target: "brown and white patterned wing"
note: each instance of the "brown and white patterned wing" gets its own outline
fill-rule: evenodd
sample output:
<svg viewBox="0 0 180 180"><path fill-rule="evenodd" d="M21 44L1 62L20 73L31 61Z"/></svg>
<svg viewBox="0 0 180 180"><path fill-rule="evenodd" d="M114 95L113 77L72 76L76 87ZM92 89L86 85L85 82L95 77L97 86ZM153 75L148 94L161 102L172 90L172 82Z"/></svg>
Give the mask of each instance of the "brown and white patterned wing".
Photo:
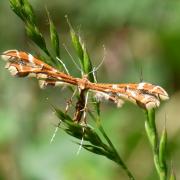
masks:
<svg viewBox="0 0 180 180"><path fill-rule="evenodd" d="M134 103L143 108L148 109L155 108L160 105L160 100L165 100L169 98L167 93L162 87L150 84L151 83L142 82L138 84L134 83L135 84L109 84L93 83L89 82L87 78L81 78L83 79L76 78L59 71L31 55L21 51L14 50L10 50L3 53L2 58L7 61L6 67L10 72L13 76L22 77L28 76L31 77L35 77L39 80L41 89L47 86L56 86L65 84L78 86L80 90L85 89L90 90L96 93L96 96L98 100L106 99L115 102L119 106L123 105L123 100L129 101Z"/></svg>
<svg viewBox="0 0 180 180"><path fill-rule="evenodd" d="M167 93L162 87L153 85L152 84L143 82L144 83L134 84L101 84L97 85L97 86L96 96L98 100L106 99L107 100L111 100L118 104L118 105L122 105L123 100L132 102L143 108L148 109L155 108L159 106L160 104L160 100L165 100L169 99L169 97Z"/></svg>
<svg viewBox="0 0 180 180"><path fill-rule="evenodd" d="M57 70L51 66L36 58L30 54L22 51L14 50L8 50L3 53L1 57L6 61L10 63L16 63L23 66L24 65L28 66L32 68L38 68L42 70L42 69L52 71L57 72Z"/></svg>
<svg viewBox="0 0 180 180"><path fill-rule="evenodd" d="M39 81L40 87L43 88L47 86L55 86L64 85L71 77L59 71L45 63L31 55L21 51L13 50L7 50L9 51L5 51L2 55L2 58L6 61L6 65L5 68L7 68L10 72L12 76L21 77L34 77L38 79Z"/></svg>

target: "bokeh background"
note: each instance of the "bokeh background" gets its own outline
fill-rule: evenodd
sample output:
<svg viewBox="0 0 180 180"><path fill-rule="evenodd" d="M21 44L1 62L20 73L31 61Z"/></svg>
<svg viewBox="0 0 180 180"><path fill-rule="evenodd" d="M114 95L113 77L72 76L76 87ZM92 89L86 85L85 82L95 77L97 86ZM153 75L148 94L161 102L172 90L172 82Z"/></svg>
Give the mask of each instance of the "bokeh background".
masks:
<svg viewBox="0 0 180 180"><path fill-rule="evenodd" d="M38 23L42 32L47 38L47 42L49 41L47 16L45 12L45 7L47 7L58 29L60 36L62 56L73 76L79 76L79 72L65 50L62 44L65 44L75 59L76 57L70 41L69 30L67 23L64 17L67 13L75 30L80 33L87 46L94 66L97 66L102 60L104 55L103 46L106 48L105 52L106 56L103 64L99 69L97 74L99 82L115 83L130 82L138 82L142 79L145 81L160 85L166 89L170 96L170 100L161 104L160 108L157 109L157 115L156 120L159 133L161 132L166 121L168 136L168 163L173 165L178 180L180 176L180 0L140 0L142 1L130 0L123 1L121 0L78 0L55 0L51 1L47 0L29 0L34 8L38 18ZM68 136L60 129L55 138L54 142L50 144L50 140L57 124L58 120L52 111L50 104L54 104L61 108L65 108L65 102L71 94L66 89L50 88L40 91L37 81L33 79L20 79L11 77L8 72L4 68L4 62L0 60L0 179L5 180L73 180L112 180L127 179L124 173L117 165L103 157L97 156L84 150L77 156L78 145L74 143L75 139ZM145 115L141 109L127 102L121 109L110 103L103 103L102 108L102 119L104 127L107 133L132 172L137 179L142 179L153 180L158 178L153 164L151 149L144 130L144 123ZM10 49L19 49L33 53L37 51L37 47L25 36L24 26L20 19L11 11L8 0L0 0L0 52Z"/></svg>

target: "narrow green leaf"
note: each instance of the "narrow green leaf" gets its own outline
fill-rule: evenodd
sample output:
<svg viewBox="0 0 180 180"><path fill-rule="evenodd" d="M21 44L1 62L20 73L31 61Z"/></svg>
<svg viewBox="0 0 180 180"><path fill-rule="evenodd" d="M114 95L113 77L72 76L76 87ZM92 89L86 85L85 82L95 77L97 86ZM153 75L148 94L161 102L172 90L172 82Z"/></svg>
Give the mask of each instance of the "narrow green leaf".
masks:
<svg viewBox="0 0 180 180"><path fill-rule="evenodd" d="M90 129L86 129L85 132L85 139L87 140L92 144L96 146L103 146L103 142L101 140L99 136L94 130L89 128Z"/></svg>
<svg viewBox="0 0 180 180"><path fill-rule="evenodd" d="M47 9L47 11L49 22L50 37L52 46L55 53L58 58L60 58L60 54L59 41L59 37L55 26L52 20L48 11Z"/></svg>
<svg viewBox="0 0 180 180"><path fill-rule="evenodd" d="M83 57L83 51L82 46L80 42L80 37L77 36L77 35L70 24L69 23L70 29L70 33L72 42L75 49L79 58L81 63L82 63Z"/></svg>
<svg viewBox="0 0 180 180"><path fill-rule="evenodd" d="M91 82L94 82L94 77L92 72L93 70L91 61L86 48L85 47L84 45L83 48L83 59L82 63L83 67L83 70L85 74L88 74L88 77Z"/></svg>
<svg viewBox="0 0 180 180"><path fill-rule="evenodd" d="M67 122L65 122L68 127L64 129L66 133L73 137L74 137L81 140L84 136L82 128L75 125L75 122L74 124Z"/></svg>
<svg viewBox="0 0 180 180"><path fill-rule="evenodd" d="M19 0L10 0L9 3L10 1L10 6L13 11L14 11L16 15L20 17L23 21L26 21L25 17L23 15L22 11L23 7Z"/></svg>
<svg viewBox="0 0 180 180"><path fill-rule="evenodd" d="M165 127L162 133L159 145L159 160L161 168L167 173L166 158L167 141L167 132Z"/></svg>
<svg viewBox="0 0 180 180"><path fill-rule="evenodd" d="M45 40L40 32L40 31L36 25L36 19L35 14L32 7L28 1L29 0L10 0L10 5L13 11L25 22L25 26L26 32L30 39L36 44L49 56L50 56L50 54L47 49L46 45Z"/></svg>
<svg viewBox="0 0 180 180"><path fill-rule="evenodd" d="M15 6L16 5L20 5L19 0L9 0L10 4L11 5Z"/></svg>
<svg viewBox="0 0 180 180"><path fill-rule="evenodd" d="M9 0L11 9L15 12L18 10L21 5L20 4L18 0Z"/></svg>
<svg viewBox="0 0 180 180"><path fill-rule="evenodd" d="M88 145L84 145L83 143L82 147L83 145L83 148L93 153L100 155L107 156L107 152L101 148L100 148L96 146Z"/></svg>
<svg viewBox="0 0 180 180"><path fill-rule="evenodd" d="M61 110L54 107L53 108L54 110L59 119L63 121L68 121L73 122L73 121L70 116L69 116L66 114Z"/></svg>
<svg viewBox="0 0 180 180"><path fill-rule="evenodd" d="M36 24L36 21L35 14L31 5L27 0L10 0L10 6L13 11L26 23L31 22L31 24Z"/></svg>
<svg viewBox="0 0 180 180"><path fill-rule="evenodd" d="M34 11L31 5L28 1L29 0L23 0L24 5L23 10L24 8L24 15L26 15L26 20L27 18L29 23L30 22L35 25L36 23L36 19Z"/></svg>
<svg viewBox="0 0 180 180"><path fill-rule="evenodd" d="M32 41L37 45L49 56L50 56L50 54L47 49L46 45L45 40L39 30L37 26L36 28L36 26L29 23L25 26L26 32L27 34Z"/></svg>
<svg viewBox="0 0 180 180"><path fill-rule="evenodd" d="M83 74L88 75L89 80L93 82L94 82L94 77L92 73L92 64L89 57L87 50L85 47L85 46L80 37L80 36L77 35L71 25L67 17L66 15L66 17L67 21L69 25L71 38L72 42L73 45L76 51L79 58L81 67L83 72Z"/></svg>

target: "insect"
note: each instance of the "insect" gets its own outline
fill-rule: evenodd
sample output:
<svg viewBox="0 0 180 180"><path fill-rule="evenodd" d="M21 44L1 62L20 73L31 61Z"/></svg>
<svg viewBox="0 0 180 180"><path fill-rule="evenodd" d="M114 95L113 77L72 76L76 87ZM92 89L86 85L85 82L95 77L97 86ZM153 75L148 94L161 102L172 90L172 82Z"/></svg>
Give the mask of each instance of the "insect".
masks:
<svg viewBox="0 0 180 180"><path fill-rule="evenodd" d="M5 67L9 70L12 76L21 77L34 77L38 79L41 88L48 86L57 86L67 84L73 86L77 86L80 91L89 91L94 92L97 99L99 100L103 99L110 100L120 105L124 100L132 102L145 109L157 108L160 104L160 100L166 100L170 98L167 93L162 87L158 86L148 83L144 82L138 83L114 84L98 83L94 83L89 81L86 76L79 78L74 77L67 74L59 71L51 66L45 63L28 53L16 50L9 50L2 53L2 58L7 62Z"/></svg>

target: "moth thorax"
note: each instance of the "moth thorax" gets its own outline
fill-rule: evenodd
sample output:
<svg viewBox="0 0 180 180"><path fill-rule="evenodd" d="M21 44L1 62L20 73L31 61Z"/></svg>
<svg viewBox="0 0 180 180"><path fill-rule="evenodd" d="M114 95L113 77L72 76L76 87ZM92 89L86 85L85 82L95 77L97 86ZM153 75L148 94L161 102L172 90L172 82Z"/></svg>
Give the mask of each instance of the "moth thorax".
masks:
<svg viewBox="0 0 180 180"><path fill-rule="evenodd" d="M77 83L79 88L82 90L86 89L87 85L89 81L85 75L82 79L78 78L77 79Z"/></svg>

